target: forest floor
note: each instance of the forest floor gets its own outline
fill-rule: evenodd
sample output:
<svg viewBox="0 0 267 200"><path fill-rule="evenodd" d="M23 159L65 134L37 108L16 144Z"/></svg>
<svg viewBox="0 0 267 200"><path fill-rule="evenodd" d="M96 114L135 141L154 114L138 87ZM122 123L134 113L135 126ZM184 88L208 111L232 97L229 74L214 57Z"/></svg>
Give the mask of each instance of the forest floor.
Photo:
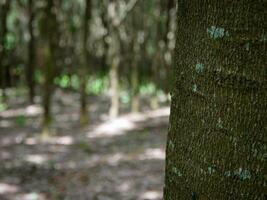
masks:
<svg viewBox="0 0 267 200"><path fill-rule="evenodd" d="M153 111L149 110L145 99L142 104L142 112L138 114L127 114L127 106L122 106L122 115L115 119L109 120L107 115L108 111L108 97L89 97L90 107L90 123L88 128L79 128L79 113L78 96L70 92L58 90L54 96L53 103L53 135L45 140L40 138L41 109L39 104L28 106L20 95L11 99L9 109L0 112L0 200L103 200L161 200L164 180L164 169L165 147L169 110L168 106Z"/></svg>

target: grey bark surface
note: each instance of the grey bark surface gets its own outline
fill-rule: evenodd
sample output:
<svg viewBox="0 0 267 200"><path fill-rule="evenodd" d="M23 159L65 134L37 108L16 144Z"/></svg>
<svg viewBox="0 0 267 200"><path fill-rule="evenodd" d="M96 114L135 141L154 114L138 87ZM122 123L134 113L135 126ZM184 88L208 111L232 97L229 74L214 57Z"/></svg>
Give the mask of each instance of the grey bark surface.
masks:
<svg viewBox="0 0 267 200"><path fill-rule="evenodd" d="M178 27L176 48L175 83L172 95L172 100L170 121L167 145L166 176L164 195L164 200L207 199L225 200L230 199L263 200L267 199L267 161L266 110L267 106L266 89L267 67L266 56L267 0L213 1L209 0L204 3L199 0L188 1L184 0L178 0L178 6L177 23Z"/></svg>

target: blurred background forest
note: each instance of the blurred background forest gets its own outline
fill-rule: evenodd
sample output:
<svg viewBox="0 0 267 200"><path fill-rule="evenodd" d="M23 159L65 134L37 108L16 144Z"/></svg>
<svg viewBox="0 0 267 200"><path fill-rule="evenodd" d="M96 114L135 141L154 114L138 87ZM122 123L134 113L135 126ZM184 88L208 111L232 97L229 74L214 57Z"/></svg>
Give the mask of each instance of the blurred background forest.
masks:
<svg viewBox="0 0 267 200"><path fill-rule="evenodd" d="M175 41L175 0L0 0L0 162L0 199L7 200L86 199L113 200L142 199L152 200L162 199L162 195L166 138L169 110L169 93L172 83L171 79Z"/></svg>

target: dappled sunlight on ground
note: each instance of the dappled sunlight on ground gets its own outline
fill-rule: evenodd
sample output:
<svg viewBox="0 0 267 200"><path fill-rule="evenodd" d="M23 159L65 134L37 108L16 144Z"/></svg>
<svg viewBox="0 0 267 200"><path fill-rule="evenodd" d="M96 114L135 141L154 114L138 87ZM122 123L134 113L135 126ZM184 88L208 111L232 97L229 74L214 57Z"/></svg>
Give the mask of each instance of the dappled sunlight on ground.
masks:
<svg viewBox="0 0 267 200"><path fill-rule="evenodd" d="M148 191L146 192L141 195L141 199L149 200L160 199L161 199L163 194L161 193L163 192L155 191Z"/></svg>
<svg viewBox="0 0 267 200"><path fill-rule="evenodd" d="M149 122L150 119L157 118L165 117L169 116L169 107L165 107L167 108L162 108L158 110L146 112L147 113L136 113L125 115L122 116L115 119L109 120L106 122L101 124L92 130L87 133L88 138L106 137L110 137L118 135L126 134L128 130L129 131L140 128L140 122Z"/></svg>
<svg viewBox="0 0 267 200"><path fill-rule="evenodd" d="M28 145L31 145L42 144L40 143L45 144L49 144L66 145L72 145L73 143L73 137L69 136L51 136L49 137L44 139L37 137L32 137L26 138L24 143Z"/></svg>
<svg viewBox="0 0 267 200"><path fill-rule="evenodd" d="M39 123L41 111L39 105L9 108L11 109L0 113L0 163L0 200L55 200L59 199L80 200L158 200L162 199L165 152L165 145L169 111L168 107L162 108L158 110L141 113L123 115L113 120L107 118L105 106L97 105L97 100L89 107L95 111L90 116L90 127L83 129L79 128L79 108L76 100L77 96L67 94L67 98L63 98L64 93L58 93L60 98L55 97L57 103L54 107L55 121L53 125L54 134L45 139L40 137ZM23 115L26 119L19 119ZM102 103L107 102L103 98Z"/></svg>
<svg viewBox="0 0 267 200"><path fill-rule="evenodd" d="M48 159L48 156L47 155L43 155L33 154L34 155L29 155L25 156L24 160L30 163L36 164L40 165L45 163Z"/></svg>
<svg viewBox="0 0 267 200"><path fill-rule="evenodd" d="M7 118L15 117L23 115L24 116L30 117L32 116L36 116L42 113L42 109L41 106L37 105L31 105L29 106L24 107L26 108L9 109L5 111L3 111L0 113L0 117Z"/></svg>
<svg viewBox="0 0 267 200"><path fill-rule="evenodd" d="M4 195L2 194L16 193L20 190L19 189L16 185L13 185L5 183L0 182L0 196L1 194Z"/></svg>

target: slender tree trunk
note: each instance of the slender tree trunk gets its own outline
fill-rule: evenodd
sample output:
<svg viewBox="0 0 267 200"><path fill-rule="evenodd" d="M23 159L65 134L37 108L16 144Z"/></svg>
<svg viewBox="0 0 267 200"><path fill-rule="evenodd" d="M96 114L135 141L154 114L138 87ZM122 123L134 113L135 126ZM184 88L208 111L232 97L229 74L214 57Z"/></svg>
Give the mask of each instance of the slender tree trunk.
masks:
<svg viewBox="0 0 267 200"><path fill-rule="evenodd" d="M43 70L44 75L43 96L43 103L42 101L44 113L43 111L43 113L42 132L44 137L46 137L50 135L50 125L52 120L51 111L51 100L53 92L53 82L55 74L55 61L56 37L56 27L57 29L56 18L54 11L53 13L54 4L54 0L48 0L45 10L45 14L44 29L43 38L44 36L44 43L42 48L43 52L43 56L45 60L43 68L44 68L44 72Z"/></svg>
<svg viewBox="0 0 267 200"><path fill-rule="evenodd" d="M119 112L119 80L118 71L119 67L120 59L118 55L114 55L111 59L110 77L110 82L111 100L111 104L109 113L111 118L114 118L118 116Z"/></svg>
<svg viewBox="0 0 267 200"><path fill-rule="evenodd" d="M174 63L173 62L174 52L173 47L174 49L175 40L172 35L175 33L175 25L173 28L173 24L175 19L175 10L176 0L168 0L167 9L167 10L166 31L164 35L165 37L165 52L168 56L167 60L165 57L164 61L165 65L164 70L164 89L165 93L169 93L171 89L170 87L172 83L172 67Z"/></svg>
<svg viewBox="0 0 267 200"><path fill-rule="evenodd" d="M152 62L152 81L154 85L154 90L151 97L150 103L150 107L154 110L158 109L159 108L158 95L157 97L158 86L160 81L159 77L160 63L161 63L160 61L161 53L160 55L160 51L159 47L156 51L155 56Z"/></svg>
<svg viewBox="0 0 267 200"><path fill-rule="evenodd" d="M2 101L5 102L7 101L6 89L7 83L7 75L6 48L6 44L5 46L7 31L8 33L7 26L7 19L10 7L10 1L6 1L1 4L0 5L1 6L0 9L1 13L0 14L1 25L0 32L0 61L1 79L1 88L2 92L1 97L2 95Z"/></svg>
<svg viewBox="0 0 267 200"><path fill-rule="evenodd" d="M158 18L156 26L157 26L156 39L156 50L152 63L152 81L155 85L155 89L152 95L150 103L151 108L155 110L159 107L159 103L157 93L158 90L162 84L162 75L165 73L166 69L165 70L166 64L165 65L164 55L166 46L165 39L166 31L166 27L163 26L163 22L164 21L160 20L161 16L165 14L166 12L166 0L161 0L160 2L159 9L159 13L157 16Z"/></svg>
<svg viewBox="0 0 267 200"><path fill-rule="evenodd" d="M108 57L107 59L109 67L110 87L110 107L109 112L110 118L114 118L118 116L119 114L119 76L120 54L120 41L121 43L118 27L116 27L116 21L120 19L118 17L116 14L116 1L111 0L113 1L108 1L107 9L108 17L108 27L107 25L108 33L109 44L108 47Z"/></svg>
<svg viewBox="0 0 267 200"><path fill-rule="evenodd" d="M198 0L191 1L179 0L178 6L176 62L175 74L176 80L172 96L172 102L167 147L166 174L164 200L206 199L227 200L227 199L266 200L266 165L266 119L267 97L266 86L267 72L266 57L267 53L266 42L267 18L266 8L267 0L251 0L230 1L226 0L217 1L209 0L205 2Z"/></svg>
<svg viewBox="0 0 267 200"><path fill-rule="evenodd" d="M106 10L104 9L101 14L101 18L102 20L103 26L107 32L103 37L103 47L102 64L102 68L101 66L102 71L106 72L108 68L108 55L109 47L108 36L110 32L109 30L109 26L107 18ZM101 4L102 6L102 3Z"/></svg>
<svg viewBox="0 0 267 200"><path fill-rule="evenodd" d="M84 16L84 22L83 41L82 63L82 67L80 77L81 82L80 89L80 107L80 122L82 126L83 126L87 125L88 121L88 113L87 96L86 89L88 81L87 77L88 71L88 52L87 48L89 28L89 23L91 15L91 0L86 0L86 6Z"/></svg>
<svg viewBox="0 0 267 200"><path fill-rule="evenodd" d="M131 80L131 111L134 112L138 112L139 110L139 70L138 53L139 49L138 46L139 44L135 41L133 41L133 56L132 63Z"/></svg>
<svg viewBox="0 0 267 200"><path fill-rule="evenodd" d="M29 93L29 100L30 104L33 104L34 102L35 90L35 81L34 77L35 69L35 41L33 24L35 17L35 15L33 9L33 0L29 0L28 4L29 14L29 18L28 27L30 38L28 46L28 63L26 71L26 75Z"/></svg>

